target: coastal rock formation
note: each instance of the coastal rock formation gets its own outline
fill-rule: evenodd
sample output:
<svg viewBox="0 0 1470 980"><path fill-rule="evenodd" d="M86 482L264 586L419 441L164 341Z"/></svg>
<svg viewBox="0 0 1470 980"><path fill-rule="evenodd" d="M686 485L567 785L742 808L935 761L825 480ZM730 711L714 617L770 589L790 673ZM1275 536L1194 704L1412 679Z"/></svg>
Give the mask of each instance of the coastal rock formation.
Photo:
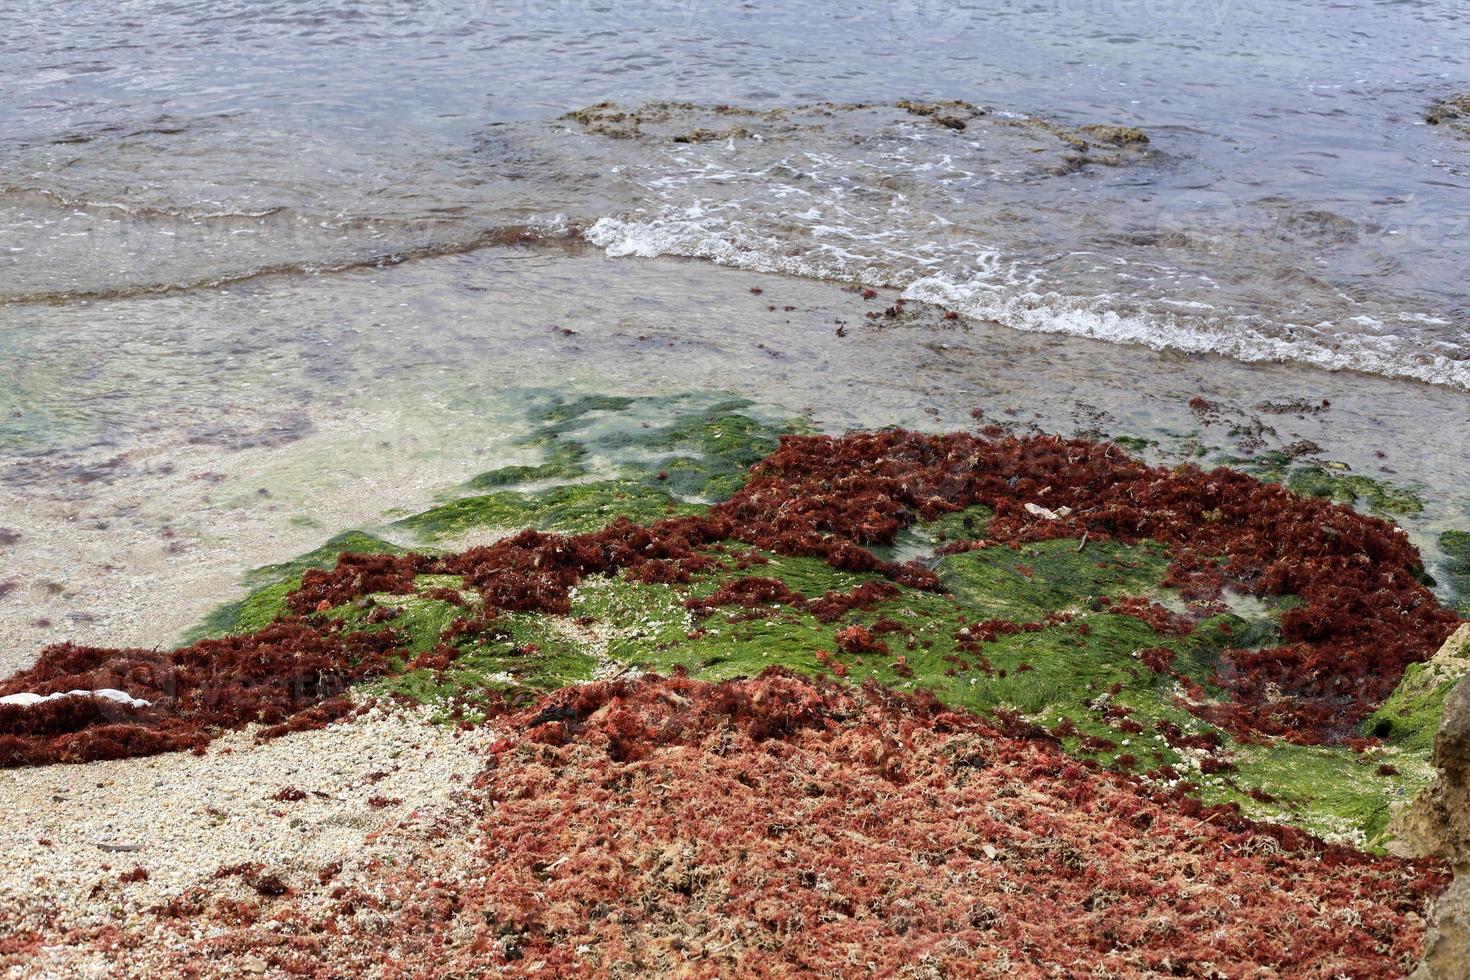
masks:
<svg viewBox="0 0 1470 980"><path fill-rule="evenodd" d="M1455 879L1436 905L1432 929L1426 934L1424 959L1414 976L1415 980L1449 980L1470 975L1470 686L1461 681L1446 700L1444 718L1434 740L1434 760L1439 772L1434 783L1416 799L1407 823L1415 841L1425 852L1448 859L1455 869ZM1463 672L1470 667L1470 623L1461 627L1446 643L1432 663L1445 662L1456 666Z"/></svg>

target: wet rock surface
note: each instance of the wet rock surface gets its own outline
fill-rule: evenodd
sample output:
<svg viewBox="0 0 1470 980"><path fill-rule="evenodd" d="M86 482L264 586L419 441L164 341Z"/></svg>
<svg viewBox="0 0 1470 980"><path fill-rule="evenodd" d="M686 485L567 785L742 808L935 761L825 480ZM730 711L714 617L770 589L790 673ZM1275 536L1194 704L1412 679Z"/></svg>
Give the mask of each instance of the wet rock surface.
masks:
<svg viewBox="0 0 1470 980"><path fill-rule="evenodd" d="M1462 135L1470 136L1470 93L1457 93L1435 103L1426 113L1424 119L1431 125L1441 125Z"/></svg>

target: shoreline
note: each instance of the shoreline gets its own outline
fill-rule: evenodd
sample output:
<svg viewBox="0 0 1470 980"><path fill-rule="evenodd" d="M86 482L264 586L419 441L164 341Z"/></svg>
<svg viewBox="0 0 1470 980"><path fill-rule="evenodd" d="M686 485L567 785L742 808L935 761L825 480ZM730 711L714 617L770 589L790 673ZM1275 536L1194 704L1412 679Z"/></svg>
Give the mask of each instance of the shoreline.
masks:
<svg viewBox="0 0 1470 980"><path fill-rule="evenodd" d="M972 424L970 411L1046 431L1155 440L1142 451L1186 459L1191 436L1210 447L1203 464L1238 449L1230 427L1260 428L1266 446L1312 441L1357 473L1420 485L1430 509L1409 526L1418 544L1432 548L1436 533L1470 524L1470 471L1455 438L1464 405L1446 390L1282 365L1246 365L970 324L958 327L926 304L912 303L897 322L865 318L889 300L866 301L829 284L747 274L680 259L627 262L585 255L585 273L621 284L639 331L580 320L575 336L560 336L546 324L574 316L556 291L549 310L506 308L498 336L469 342L474 357L509 358L491 377L540 379L550 354L572 365L555 386L602 392L645 391L642 371L657 364L664 391L729 388L729 361L772 374L763 399L771 412L804 416L826 431L895 423L932 430ZM9 504L0 507L1 551L11 563L0 599L0 667L15 669L54 639L163 643L236 591L239 574L310 549L341 527L381 524L386 510L420 508L496 458L518 461L507 442L526 426L513 394L449 375L434 357L395 387L392 407L348 397L245 403L251 383L221 405L227 425L211 432L198 410L171 409L180 424L173 432L113 430L96 448L59 447L49 455L0 455ZM398 292L450 288L475 272L479 263L446 262L392 285ZM1329 400L1330 411L1275 415L1256 410L1257 403ZM1206 424L1184 405L1196 394L1227 407L1227 416ZM712 330L724 315L749 324L743 331ZM609 362L625 365L603 385L591 380ZM697 302L710 312L680 323L679 312ZM1061 393L1061 399L1012 396L1016 389ZM351 283L318 283L317 289L338 297ZM1137 389L1129 377L1157 378L1157 390ZM1376 459L1368 446L1386 447L1389 459ZM846 323L846 337L834 336L833 320ZM685 365L667 372L676 351ZM130 595L118 596L119 573Z"/></svg>
<svg viewBox="0 0 1470 980"><path fill-rule="evenodd" d="M22 687L101 688L103 680L144 699L90 724L71 707L3 709L35 731L43 710L80 729L51 743L68 758L194 746L145 758L14 770L3 777L32 816L7 841L11 867L35 867L47 895L55 875L72 896L46 913L31 885L17 885L15 960L75 964L104 935L127 940L161 927L171 963L224 940L256 972L295 968L255 930L259 921L329 921L351 934L364 900L331 905L346 894L385 895L423 884L399 877L392 851L354 855L352 841L385 832L462 870L504 823L458 792L538 776L535 744L608 759L619 768L674 765L690 725L727 740L746 723L729 702L760 690L752 738L804 744L804 704L858 689L918 718L971 719L987 752L1044 751L1065 795L1095 784L1191 821L1188 840L1218 820L1292 860L1352 862L1408 891L1395 902L1430 901L1448 879L1444 865L1382 856L1395 812L1434 777L1427 750L1447 691L1420 663L1434 650L1375 648L1405 680L1387 697L1356 636L1365 629L1331 611L1360 587L1338 559L1373 551L1402 592L1384 613L1429 615L1410 551L1389 524L1237 475L1144 467L1109 445L1012 435L987 421L985 437L904 432L788 438L772 456L782 425L760 421L739 401L547 396L521 446L542 446L541 461L483 472L473 494L400 520L398 528L444 547L478 528L542 528L465 551L416 556L363 532L328 550L256 575L253 599L210 618L212 639L173 654L65 649ZM1183 543L1197 538L1248 583L1253 560L1280 574L1302 560L1329 566L1244 604ZM1321 644L1361 689L1362 707L1350 712L1285 654L1300 644ZM154 849L137 842L159 791L186 802ZM372 670L350 702L304 656L337 656L321 644L341 646L345 681ZM647 698L675 713L651 726L609 721L608 707ZM846 531L826 540L762 514L804 513ZM531 931L499 947L509 966L523 946L560 958L567 950ZM183 841L218 833L259 853L230 863L230 847L200 851ZM314 684L289 683L269 708L275 667L312 673ZM613 480L585 467L618 446L626 468ZM1277 659L1257 662L1271 680L1228 679L1253 660L1257 643ZM267 685L231 694L242 654ZM1142 528L1182 520L1177 539L1133 540ZM1292 956L1334 957L1344 952L1316 936ZM150 747L123 734L140 723L171 743ZM1397 925L1395 944L1412 947L1419 918ZM449 840L422 832L451 810ZM404 753L421 760L375 789ZM734 497L712 509L678 502L688 497ZM313 842L303 858L285 844L298 831ZM842 708L816 730L840 729L854 709ZM1100 874L1125 874L1117 858L1097 858ZM713 715L685 714L690 699L708 699ZM197 705L206 728L177 727ZM362 642L393 645L383 662ZM1299 550L1271 526L1303 536ZM454 806L424 800L430 785ZM869 553L843 535L871 536ZM185 671L164 681L172 655ZM1354 725L1351 738L1322 709ZM1251 929L1253 911L1228 927Z"/></svg>

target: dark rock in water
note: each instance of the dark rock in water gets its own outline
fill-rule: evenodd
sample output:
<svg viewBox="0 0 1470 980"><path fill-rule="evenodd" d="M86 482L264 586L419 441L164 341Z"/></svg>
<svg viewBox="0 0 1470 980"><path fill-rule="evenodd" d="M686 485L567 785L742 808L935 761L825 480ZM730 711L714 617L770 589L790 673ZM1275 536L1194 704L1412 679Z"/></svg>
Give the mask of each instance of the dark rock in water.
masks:
<svg viewBox="0 0 1470 980"><path fill-rule="evenodd" d="M1080 131L1098 142L1120 145L1132 143L1148 143L1149 139L1142 129L1135 127L1105 124L1092 124L1079 127Z"/></svg>
<svg viewBox="0 0 1470 980"><path fill-rule="evenodd" d="M1470 93L1457 93L1437 102L1425 113L1424 120L1431 125L1447 124L1451 128L1470 136Z"/></svg>
<svg viewBox="0 0 1470 980"><path fill-rule="evenodd" d="M913 115L930 118L936 125L953 130L966 130L968 121L987 114L988 110L973 105L967 102L957 100L934 102L928 102L905 99L897 101L896 106Z"/></svg>

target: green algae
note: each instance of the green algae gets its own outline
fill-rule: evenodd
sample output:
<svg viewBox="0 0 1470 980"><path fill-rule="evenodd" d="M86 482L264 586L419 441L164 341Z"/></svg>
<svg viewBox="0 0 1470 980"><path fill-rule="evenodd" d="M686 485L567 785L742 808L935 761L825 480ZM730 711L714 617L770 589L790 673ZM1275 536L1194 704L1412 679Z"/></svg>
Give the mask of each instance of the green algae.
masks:
<svg viewBox="0 0 1470 980"><path fill-rule="evenodd" d="M1364 733L1382 740L1400 750L1416 754L1427 760L1431 754L1434 735L1443 716L1445 700L1462 675L1457 672L1446 671L1433 661L1408 665L1400 683L1393 693L1363 725Z"/></svg>
<svg viewBox="0 0 1470 980"><path fill-rule="evenodd" d="M390 658L391 675L366 685L368 694L402 697L420 703L439 705L438 721L463 721L465 711L448 712L448 701L464 701L471 707L497 694L515 703L525 703L546 692L594 678L599 659L585 649L586 641L569 622L527 613L501 613L494 618L492 630L447 644L453 654L446 667L415 667L409 657L433 652L446 644L446 632L457 619L472 616L482 605L477 593L462 591L459 603L442 598L442 590L460 591L464 583L458 575L416 575L413 594L374 593L319 614L322 618L339 620L346 629L393 629L401 635L403 655ZM370 620L380 609L392 613L386 619Z"/></svg>
<svg viewBox="0 0 1470 980"><path fill-rule="evenodd" d="M1281 483L1297 493L1354 506L1361 506L1376 515L1414 515L1424 511L1424 500L1416 491L1389 481L1347 472L1340 464L1300 463L1292 453L1282 450L1270 450L1249 458L1228 456L1221 458L1223 463L1264 480Z"/></svg>
<svg viewBox="0 0 1470 980"><path fill-rule="evenodd" d="M250 633L270 625L289 611L286 601L287 596L300 586L300 577L296 576L255 590L244 599L220 607L212 612L197 626L185 632L180 642L185 645L201 640Z"/></svg>
<svg viewBox="0 0 1470 980"><path fill-rule="evenodd" d="M253 570L244 575L244 584L252 590L244 599L216 608L200 624L186 632L182 639L185 644L205 639L248 633L265 627L287 613L286 597L300 586L302 574L311 569L333 567L340 555L346 553L377 554L402 554L404 549L365 531L349 530L336 535L319 547L290 561Z"/></svg>
<svg viewBox="0 0 1470 980"><path fill-rule="evenodd" d="M778 578L793 590L813 599L827 592L846 592L877 577L837 571L814 559L769 557L769 564L704 576L687 586L649 585L620 578L590 580L579 589L573 612L611 625L607 656L647 671L668 672L679 668L709 680L748 675L773 664L808 673L832 673L817 655L819 650L856 680L873 679L898 689L927 689L951 704L979 711L1001 709L1035 715L1058 711L1071 716L1088 716L1087 703L1117 684L1154 688L1169 683L1138 663L1136 651L1169 642L1146 624L1131 616L1099 611L1029 631L1002 635L982 646L987 671L970 666L980 657L960 649L961 630L997 611L994 604L978 606L967 598L903 588L896 597L866 609L855 609L833 622L823 622L805 609L778 605L755 611L722 607L706 617L688 611L685 600L706 597L735 578L749 574ZM854 624L871 626L882 618L892 631L879 635L889 646L889 653L848 654L841 651L836 634ZM1057 606L1052 603L1025 608L1012 621L1031 622Z"/></svg>
<svg viewBox="0 0 1470 980"><path fill-rule="evenodd" d="M992 547L943 557L934 569L945 586L981 617L1030 621L1051 612L1090 606L1103 596L1165 596L1161 584L1169 566L1164 550L1148 542L1132 547L1113 542L1090 543L1079 548L1079 540L1062 539L1026 544L1019 549Z"/></svg>
<svg viewBox="0 0 1470 980"><path fill-rule="evenodd" d="M1302 746L1274 740L1267 744L1240 746L1235 750L1235 782L1264 791L1275 799L1266 804L1217 787L1201 795L1209 802L1235 802L1252 817L1290 822L1327 838L1345 838L1374 849L1384 844L1384 834L1392 815L1392 804L1407 800L1432 778L1433 768L1426 759L1376 752L1358 754L1341 747ZM1397 772L1381 776L1376 768L1390 761Z"/></svg>
<svg viewBox="0 0 1470 980"><path fill-rule="evenodd" d="M594 412L621 412L633 406L636 402L636 398L621 396L593 395L581 396L566 402L553 394L550 403L534 413L533 417L544 423L562 423L577 419Z"/></svg>
<svg viewBox="0 0 1470 980"><path fill-rule="evenodd" d="M576 443L565 442L553 445L544 453L545 461L535 465L512 465L498 468L478 475L468 481L467 486L474 489L494 489L547 481L569 481L587 476L587 450Z"/></svg>
<svg viewBox="0 0 1470 980"><path fill-rule="evenodd" d="M1136 455L1159 445L1158 440L1141 437L1126 435L1113 436L1110 441L1127 451Z"/></svg>
<svg viewBox="0 0 1470 980"><path fill-rule="evenodd" d="M394 526L434 542L482 529L509 531L525 528L571 533L597 530L618 516L646 524L666 516L682 516L703 512L699 504L728 498L744 484L750 467L775 449L780 433L798 430L798 422L778 422L758 416L749 400L685 395L634 397L593 395L571 398L553 392L537 391L522 393L533 428L517 444L542 455L539 463L502 466L470 478L464 490L494 492L466 495L398 521Z"/></svg>
<svg viewBox="0 0 1470 980"><path fill-rule="evenodd" d="M595 531L621 516L646 525L664 517L694 515L705 510L702 506L683 503L668 494L634 481L611 480L560 486L533 493L507 491L462 498L396 522L395 527L412 531L431 541L450 538L481 529L517 530L526 528L567 533Z"/></svg>
<svg viewBox="0 0 1470 980"><path fill-rule="evenodd" d="M1356 504L1363 501L1371 512L1378 514L1418 514L1424 509L1423 500L1417 493L1389 482L1359 475L1335 473L1321 467L1311 466L1293 470L1285 484L1299 494L1327 498L1339 503Z"/></svg>
<svg viewBox="0 0 1470 980"><path fill-rule="evenodd" d="M954 660L976 660L956 648L955 631L979 615L1007 614L1012 621L1027 621L1064 607L1087 606L1056 586L1068 564L1086 594L1159 594L1160 556L1121 548L1094 574L1062 556L1076 554L1074 542L1042 542L1043 599L1018 602L1008 581L999 597L984 593L981 576L966 576L966 594L950 596L903 589L897 598L826 624L803 610L775 605L746 620L746 611L718 609L706 619L685 609L684 599L704 596L741 574L769 575L810 598L828 590L846 591L870 577L836 572L810 559L776 559L748 570L721 572L683 587L651 585L618 578L589 580L579 590L573 612L608 624L607 658L639 669L665 673L680 670L709 681L749 675L774 665L813 675L831 675L838 664L852 683L870 680L901 690L927 690L949 704L976 712L1014 711L1045 727L1065 726L1061 744L1074 755L1140 773L1171 765L1206 803L1235 803L1259 818L1286 821L1324 835L1369 846L1379 842L1393 804L1430 777L1426 741L1392 738L1384 748L1359 755L1347 748L1299 746L1276 739L1246 746L1186 710L1173 679L1144 667L1135 655L1142 649L1163 645L1180 651L1176 666L1185 674L1211 675L1226 646L1274 642L1277 617L1290 601L1265 606L1251 617L1228 613L1207 619L1186 638L1161 636L1139 619L1110 612L1082 612L1069 622L999 636L981 647L989 670L954 669ZM1217 774L1201 773L1199 754L1173 747L1154 729L1162 721L1189 733L1215 733L1236 771ZM870 625L882 616L901 627L885 636L890 653L853 655L839 651L836 633L854 621ZM986 553L966 553L986 575L1013 566L1018 556ZM1145 731L1128 735L1102 720L1101 708L1120 707ZM1431 733L1439 710L1430 706L1418 723L1420 732ZM1390 760L1402 777L1380 775L1376 768Z"/></svg>
<svg viewBox="0 0 1470 980"><path fill-rule="evenodd" d="M495 619L496 636L478 637L457 645L455 657L443 671L429 668L403 670L403 665L396 665L401 672L368 686L369 693L404 697L416 702L439 705L439 720L457 721L465 717L463 712L447 712L446 703L462 698L472 705L498 695L513 703L527 703L546 692L594 679L599 666L597 658L586 651L585 644L574 634L544 617L524 613L502 614Z"/></svg>
<svg viewBox="0 0 1470 980"><path fill-rule="evenodd" d="M676 419L672 424L629 433L624 439L608 439L608 448L639 450L649 455L641 462L623 466L625 478L648 480L650 476L676 494L692 499L711 501L726 500L745 484L750 467L776 449L779 432L793 430L793 423L777 427L746 414L753 404L743 400L726 400L699 412Z"/></svg>

